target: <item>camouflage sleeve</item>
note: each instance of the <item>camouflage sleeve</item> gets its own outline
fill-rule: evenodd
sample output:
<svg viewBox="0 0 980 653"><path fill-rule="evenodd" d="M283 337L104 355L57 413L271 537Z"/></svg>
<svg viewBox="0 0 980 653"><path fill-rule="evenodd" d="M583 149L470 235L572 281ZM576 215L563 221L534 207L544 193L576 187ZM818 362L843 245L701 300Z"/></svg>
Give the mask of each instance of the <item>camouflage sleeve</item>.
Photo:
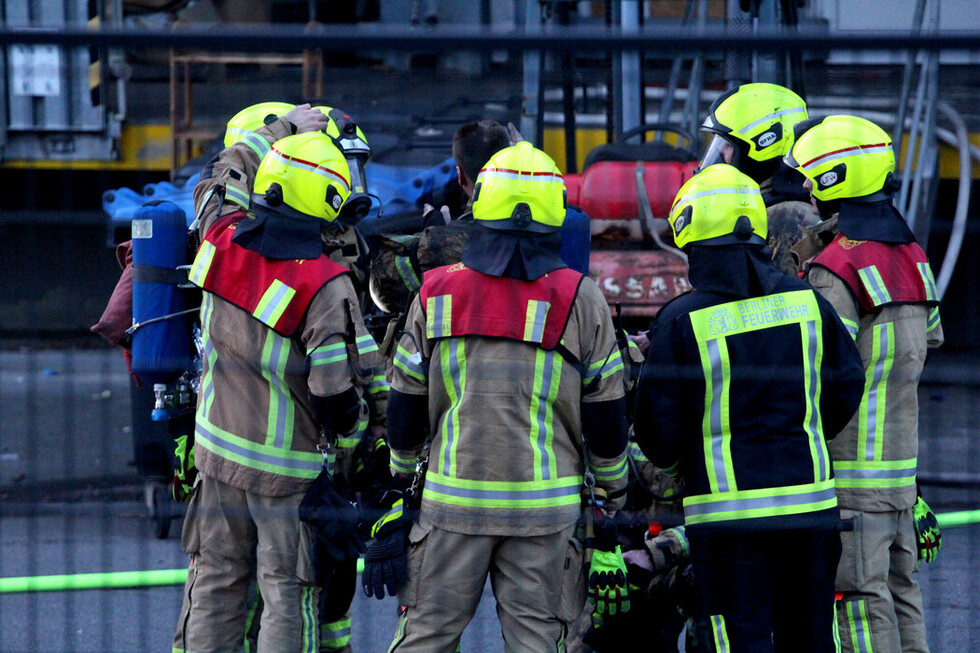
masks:
<svg viewBox="0 0 980 653"><path fill-rule="evenodd" d="M785 201L767 207L768 228L767 243L773 253L773 261L784 273L796 276L800 268L800 263L793 251L794 246L804 238L804 230L808 227L815 225L821 220L810 204L799 201Z"/></svg>
<svg viewBox="0 0 980 653"><path fill-rule="evenodd" d="M239 210L248 210L254 177L263 157L270 150L272 143L290 134L293 128L284 118L280 119L261 128L244 139L221 151L216 158L207 164L201 174L201 178L194 190L195 217L199 219L199 233L202 240L213 222L223 215Z"/></svg>

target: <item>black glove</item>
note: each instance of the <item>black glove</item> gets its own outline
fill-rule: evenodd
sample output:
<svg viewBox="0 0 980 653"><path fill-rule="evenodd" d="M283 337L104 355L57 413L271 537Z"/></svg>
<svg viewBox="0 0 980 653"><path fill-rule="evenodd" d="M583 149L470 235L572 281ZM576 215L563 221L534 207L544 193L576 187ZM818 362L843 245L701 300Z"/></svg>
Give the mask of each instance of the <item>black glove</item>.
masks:
<svg viewBox="0 0 980 653"><path fill-rule="evenodd" d="M310 524L314 530L314 541L312 546L311 557L315 568L319 569L332 561L339 562L356 559L366 548L356 529L359 519L357 508L339 493L330 474L324 469L320 473L299 505L299 516L301 520Z"/></svg>
<svg viewBox="0 0 980 653"><path fill-rule="evenodd" d="M392 480L390 469L390 450L383 435L373 432L361 441L354 449L352 461L352 472L351 485L352 489L364 495L373 497L381 494L391 486Z"/></svg>
<svg viewBox="0 0 980 653"><path fill-rule="evenodd" d="M374 540L367 548L364 558L364 569L362 575L362 583L365 594L370 597L374 596L380 600L384 598L386 588L388 596L395 596L397 592L407 581L407 538L412 520L405 510L403 501L399 499L385 515L377 521L372 529Z"/></svg>

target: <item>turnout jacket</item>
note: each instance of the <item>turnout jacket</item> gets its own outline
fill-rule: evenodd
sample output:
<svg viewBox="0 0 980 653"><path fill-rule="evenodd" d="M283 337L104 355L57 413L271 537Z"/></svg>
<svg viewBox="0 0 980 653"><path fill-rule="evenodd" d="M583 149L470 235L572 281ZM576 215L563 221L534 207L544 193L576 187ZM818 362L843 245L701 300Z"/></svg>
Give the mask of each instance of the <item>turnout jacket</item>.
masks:
<svg viewBox="0 0 980 653"><path fill-rule="evenodd" d="M858 411L830 447L837 473L837 490L840 507L871 512L912 508L917 498L916 481L918 438L918 384L928 347L938 347L944 342L934 278L923 250L914 242L899 244L852 240L840 233L809 265L807 279L833 306L855 340L865 369L863 394Z"/></svg>
<svg viewBox="0 0 980 653"><path fill-rule="evenodd" d="M834 487L834 466L825 444L847 423L860 401L863 373L857 349L829 303L802 281L776 270L765 247L745 246L691 248L691 281L696 289L663 306L652 325L648 353L639 382L634 429L637 442L654 464L685 479L686 496L683 501L686 525L692 528L767 530L815 527L835 524L839 518Z"/></svg>
<svg viewBox="0 0 980 653"><path fill-rule="evenodd" d="M333 406L340 414L362 404L355 432L367 422L367 409L362 396L387 390L376 345L364 325L350 277L322 258L306 261L266 261L256 252L246 251L218 232L251 217L241 212L247 205L252 181L261 159L275 141L290 134L290 125L281 118L225 150L207 166L194 192L202 244L189 277L204 288L201 312L203 359L195 429L195 463L202 473L243 490L268 496L282 496L305 492L322 468L323 456L317 449L324 425L318 420L312 397L338 399ZM271 286L301 278L315 268L320 278L302 281L310 289L287 301ZM257 282L272 279L269 287L243 294L232 289ZM209 256L208 244L228 250ZM292 316L288 325L278 319L283 315ZM289 305L298 300L303 306Z"/></svg>
<svg viewBox="0 0 980 653"><path fill-rule="evenodd" d="M622 364L607 304L593 281L563 267L531 282L483 274L460 263L426 272L419 297L413 301L395 354L388 419L392 466L395 473L411 474L429 431L406 423L412 415L392 408L405 395L425 401L432 435L420 513L441 529L472 535L536 536L558 532L574 524L580 515L585 465L611 497L610 508L620 507L627 480ZM587 432L588 464L583 443L583 414L602 406L613 408L602 432Z"/></svg>

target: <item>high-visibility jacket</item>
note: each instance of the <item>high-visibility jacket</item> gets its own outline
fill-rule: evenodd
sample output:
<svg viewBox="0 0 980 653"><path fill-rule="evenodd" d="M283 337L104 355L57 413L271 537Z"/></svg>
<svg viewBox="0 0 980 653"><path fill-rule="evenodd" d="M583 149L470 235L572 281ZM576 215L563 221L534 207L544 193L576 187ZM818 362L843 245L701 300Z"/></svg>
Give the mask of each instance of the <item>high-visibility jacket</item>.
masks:
<svg viewBox="0 0 980 653"><path fill-rule="evenodd" d="M915 504L918 439L918 383L928 347L940 346L943 338L935 284L926 255L915 242L901 245L867 241L856 241L840 235L810 264L807 279L834 307L856 342L866 371L864 393L860 406L853 419L831 445L837 476L838 499L842 507L869 511L904 510Z"/></svg>
<svg viewBox="0 0 980 653"><path fill-rule="evenodd" d="M622 365L608 308L595 283L564 267L533 281L493 277L457 264L426 272L420 294L411 307L395 356L392 391L427 397L430 428L433 432L422 499L421 513L439 528L474 535L534 536L557 532L576 522L580 512L585 456L582 438L582 404L618 400L623 397ZM626 484L625 437L619 450L605 456L589 453L589 464L597 485L617 494ZM402 450L392 441L392 465L395 471L411 474L421 442ZM389 432L401 431L400 416L389 410Z"/></svg>
<svg viewBox="0 0 980 653"><path fill-rule="evenodd" d="M269 259L252 250L239 246L232 241L236 227L241 219L246 219L244 212L236 212L217 220L207 234L196 256L188 277L190 282L236 305L281 335L291 337L295 334L315 294L331 279L348 271L330 259L324 254L312 260L275 260ZM220 269L220 273L211 273L214 268Z"/></svg>
<svg viewBox="0 0 980 653"><path fill-rule="evenodd" d="M770 294L743 298L699 290L678 297L661 310L651 330L648 357L641 372L634 429L638 443L654 464L685 478L687 497L682 501L688 527L762 530L815 527L835 523L838 517L834 483L834 466L825 443L847 422L859 400L863 377L859 357L846 331L828 303L799 279L783 275Z"/></svg>
<svg viewBox="0 0 980 653"><path fill-rule="evenodd" d="M353 285L343 269L325 260L273 261L232 243L229 224L244 217L240 208L248 203L247 187L270 143L289 134L288 124L280 120L256 130L254 138L225 149L207 168L194 192L203 245L188 277L204 289L201 312L203 354L195 433L195 463L203 474L240 489L268 496L282 496L304 492L323 467L323 456L317 449L321 430L309 396L334 397L355 386L370 394L372 380L358 372L378 369L377 346L364 326ZM387 390L382 376L376 388Z"/></svg>

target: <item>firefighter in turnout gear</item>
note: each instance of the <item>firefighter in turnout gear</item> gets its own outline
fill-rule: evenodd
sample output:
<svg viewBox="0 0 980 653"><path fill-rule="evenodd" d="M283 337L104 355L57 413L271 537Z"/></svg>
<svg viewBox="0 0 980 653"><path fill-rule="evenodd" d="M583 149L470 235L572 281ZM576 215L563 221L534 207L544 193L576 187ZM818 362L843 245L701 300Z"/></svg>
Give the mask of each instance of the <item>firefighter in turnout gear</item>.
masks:
<svg viewBox="0 0 980 653"><path fill-rule="evenodd" d="M808 265L807 281L833 305L857 344L865 369L864 393L858 412L830 447L837 476L837 495L843 518L853 523L853 530L843 533L843 553L837 576L837 590L844 595L837 610L844 651L928 652L920 590L912 575L918 569L919 550L915 518L928 509L917 495L918 412L917 387L928 347L938 347L943 341L936 288L927 257L892 202L895 160L890 136L873 122L853 116L835 115L798 124L796 141L786 162L803 172L815 204L826 219L819 230L830 242ZM931 559L936 543L934 537L923 557Z"/></svg>
<svg viewBox="0 0 980 653"><path fill-rule="evenodd" d="M765 250L766 212L758 184L732 166L716 163L693 177L680 189L668 217L677 245L688 252L692 290L662 307L652 326L647 359L641 372L634 425L636 441L655 465L684 477L687 493L682 503L690 553L717 651L749 652L835 652L834 577L840 553L840 522L834 488L834 468L825 443L844 427L860 403L863 374L860 357L848 333L829 303L802 281L777 269Z"/></svg>
<svg viewBox="0 0 980 653"><path fill-rule="evenodd" d="M349 166L331 138L322 132L328 121L322 112L302 104L246 133L207 166L195 191L196 225L202 242L188 278L204 291L201 315L204 355L195 431L195 462L199 470L184 525L182 544L191 560L174 650L238 650L245 629L247 585L254 565L264 605L257 645L260 650L315 650L318 638L316 612L318 593L311 560L319 549L311 549L311 540L323 534L300 520L300 504L316 479L322 479L327 450L341 437L354 431L366 409L360 388L370 387L370 370L379 369L375 345L363 324L354 290L345 269L326 258L322 227L348 215L343 208L352 191ZM358 543L350 528L334 528L335 540L318 544L342 557L357 553ZM350 520L352 508L337 496L334 513ZM333 491L327 477L324 492Z"/></svg>
<svg viewBox="0 0 980 653"><path fill-rule="evenodd" d="M768 221L767 242L777 267L788 274L796 274L799 266L790 248L802 238L804 228L819 223L819 216L810 204L808 194L802 187L804 179L800 173L782 163L793 141L793 125L808 118L805 102L790 89L771 83L749 83L730 90L718 98L712 105L701 129L713 136L700 165L701 170L712 164L721 162L733 165L758 183L766 206Z"/></svg>
<svg viewBox="0 0 980 653"><path fill-rule="evenodd" d="M615 511L622 505L627 480L625 452L627 440L621 360L608 307L594 281L566 267L559 255L559 232L565 213L565 183L553 160L526 141L496 153L478 174L472 208L477 227L469 237L460 263L427 271L396 350L387 418L393 472L411 478L421 457L428 456L417 523L412 524L401 549L387 537L388 551L366 553L365 577L383 577L389 568L397 577L402 549L407 551L407 582L397 590L402 610L391 651L453 651L476 609L489 573L507 650L533 652L564 650L567 627L580 613L585 603L587 577L582 542L575 536L582 509L583 480L608 497L605 511ZM627 609L628 599L616 586L616 547L600 556L608 572L592 585L603 606Z"/></svg>

